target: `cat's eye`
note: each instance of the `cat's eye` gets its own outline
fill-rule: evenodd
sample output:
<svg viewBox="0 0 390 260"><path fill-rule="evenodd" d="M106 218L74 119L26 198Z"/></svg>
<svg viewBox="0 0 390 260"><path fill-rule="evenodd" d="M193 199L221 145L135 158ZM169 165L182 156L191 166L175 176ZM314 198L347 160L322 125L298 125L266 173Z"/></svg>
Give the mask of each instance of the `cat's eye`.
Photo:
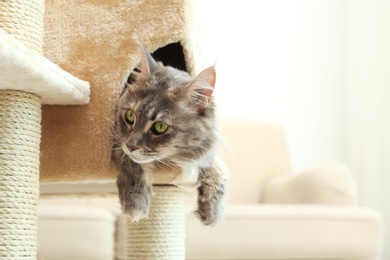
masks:
<svg viewBox="0 0 390 260"><path fill-rule="evenodd" d="M157 121L152 127L152 132L156 135L161 135L165 133L168 129L168 125L165 123L161 121Z"/></svg>
<svg viewBox="0 0 390 260"><path fill-rule="evenodd" d="M135 122L136 118L135 113L131 110L127 110L125 115L125 119L128 124L133 125Z"/></svg>

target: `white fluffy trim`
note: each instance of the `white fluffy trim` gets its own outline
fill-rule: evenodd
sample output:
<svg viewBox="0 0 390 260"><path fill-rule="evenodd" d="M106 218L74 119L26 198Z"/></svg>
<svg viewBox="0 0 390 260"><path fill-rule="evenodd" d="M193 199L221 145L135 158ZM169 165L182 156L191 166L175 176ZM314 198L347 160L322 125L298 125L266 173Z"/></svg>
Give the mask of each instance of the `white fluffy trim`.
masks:
<svg viewBox="0 0 390 260"><path fill-rule="evenodd" d="M63 70L58 66L37 52L26 47L21 42L0 28L0 89L9 89L20 90L36 94L42 98L42 104L85 104L89 103L90 85L88 82L80 80Z"/></svg>

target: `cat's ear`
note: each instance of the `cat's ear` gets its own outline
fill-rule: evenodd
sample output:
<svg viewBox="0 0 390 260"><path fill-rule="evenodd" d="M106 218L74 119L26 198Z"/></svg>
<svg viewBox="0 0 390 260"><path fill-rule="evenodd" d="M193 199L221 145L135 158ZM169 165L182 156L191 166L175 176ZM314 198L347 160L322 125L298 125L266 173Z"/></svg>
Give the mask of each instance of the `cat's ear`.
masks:
<svg viewBox="0 0 390 260"><path fill-rule="evenodd" d="M141 57L141 61L137 67L139 73L137 77L136 78L136 83L140 83L137 85L141 86L147 81L154 69L156 65L156 62L153 58L149 53L141 40L140 42L142 49Z"/></svg>
<svg viewBox="0 0 390 260"><path fill-rule="evenodd" d="M190 99L190 103L196 108L198 112L202 111L210 104L215 85L216 79L216 72L214 66L212 66L204 70L189 83L184 87L183 91L187 93Z"/></svg>
<svg viewBox="0 0 390 260"><path fill-rule="evenodd" d="M156 66L156 62L149 52L148 51L142 41L140 39L140 44L142 48L141 60L139 69L141 70L141 75L143 75L147 79L154 70Z"/></svg>
<svg viewBox="0 0 390 260"><path fill-rule="evenodd" d="M134 84L137 86L143 86L145 83L149 78L151 73L152 73L156 66L156 62L153 58L149 53L144 45L141 40L139 40L141 47L141 60L137 67L131 72L128 78L127 83L130 84Z"/></svg>

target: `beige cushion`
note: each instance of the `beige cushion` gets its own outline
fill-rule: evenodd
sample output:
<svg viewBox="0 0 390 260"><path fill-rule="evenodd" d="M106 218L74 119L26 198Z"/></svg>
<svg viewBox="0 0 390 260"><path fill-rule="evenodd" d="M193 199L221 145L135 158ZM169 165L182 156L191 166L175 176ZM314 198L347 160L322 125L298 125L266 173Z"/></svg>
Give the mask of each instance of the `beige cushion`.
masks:
<svg viewBox="0 0 390 260"><path fill-rule="evenodd" d="M54 260L101 260L114 259L115 237L115 216L111 212L107 210L89 207L73 206L62 206L44 205L39 207L38 215L39 219L38 228L38 250L37 259Z"/></svg>
<svg viewBox="0 0 390 260"><path fill-rule="evenodd" d="M285 143L282 130L278 125L249 120L227 119L222 119L221 124L222 134L225 140L226 145L221 150L222 157L226 163L230 171L230 179L227 197L227 203L255 203L260 202L266 180L276 176L288 174L290 170Z"/></svg>
<svg viewBox="0 0 390 260"><path fill-rule="evenodd" d="M266 185L263 203L282 203L295 204L306 203L342 205L357 205L357 200L356 183L349 168L340 163L333 163L322 167L308 170L292 175L288 175L273 179Z"/></svg>
<svg viewBox="0 0 390 260"><path fill-rule="evenodd" d="M265 259L269 260L276 259L327 259L372 260L377 258L381 245L381 228L378 214L370 209L333 206L300 206L296 205L282 206L236 205L228 205L223 222L217 226L212 228L202 226L194 216L188 213L186 226L187 238L186 260L217 259L231 260L244 259Z"/></svg>

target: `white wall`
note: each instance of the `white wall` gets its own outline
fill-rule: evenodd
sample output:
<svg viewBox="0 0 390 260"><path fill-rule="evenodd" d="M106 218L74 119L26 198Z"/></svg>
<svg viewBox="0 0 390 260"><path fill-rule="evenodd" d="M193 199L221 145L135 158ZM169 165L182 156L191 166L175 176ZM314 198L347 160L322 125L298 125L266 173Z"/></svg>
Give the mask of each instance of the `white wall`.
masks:
<svg viewBox="0 0 390 260"><path fill-rule="evenodd" d="M297 170L322 164L335 159L346 160L345 147L345 92L342 88L345 84L345 37L343 24L344 18L344 1L301 1L277 0L275 1L241 1L239 5L234 1L204 1L198 11L204 21L208 21L205 36L209 43L205 45L215 49L207 51L217 55L210 55L208 63L212 64L217 59L217 83L216 94L221 116L252 118L281 123L286 131L293 169Z"/></svg>
<svg viewBox="0 0 390 260"><path fill-rule="evenodd" d="M358 188L360 192L360 200L363 205L373 207L381 212L384 220L384 231L385 239L384 252L381 259L390 259L390 191L389 187L390 181L390 14L390 2L381 0L369 1L357 1L348 0L346 18L348 32L347 37L347 69L347 82L346 86L347 96L347 123L348 141L347 145L348 163L356 175L358 182Z"/></svg>
<svg viewBox="0 0 390 260"><path fill-rule="evenodd" d="M206 25L205 40L209 49L204 51L210 53L205 62L212 65L217 58L217 87L216 92L221 116L252 118L280 123L284 128L287 136L293 169L297 171L309 167L316 166L335 160L340 160L351 167L356 177L361 205L376 208L382 215L386 226L390 225L390 189L387 188L390 183L390 0L283 0L231 1L225 0L203 1L197 0L198 13L201 19ZM386 240L382 259L390 259L390 227L385 229Z"/></svg>

